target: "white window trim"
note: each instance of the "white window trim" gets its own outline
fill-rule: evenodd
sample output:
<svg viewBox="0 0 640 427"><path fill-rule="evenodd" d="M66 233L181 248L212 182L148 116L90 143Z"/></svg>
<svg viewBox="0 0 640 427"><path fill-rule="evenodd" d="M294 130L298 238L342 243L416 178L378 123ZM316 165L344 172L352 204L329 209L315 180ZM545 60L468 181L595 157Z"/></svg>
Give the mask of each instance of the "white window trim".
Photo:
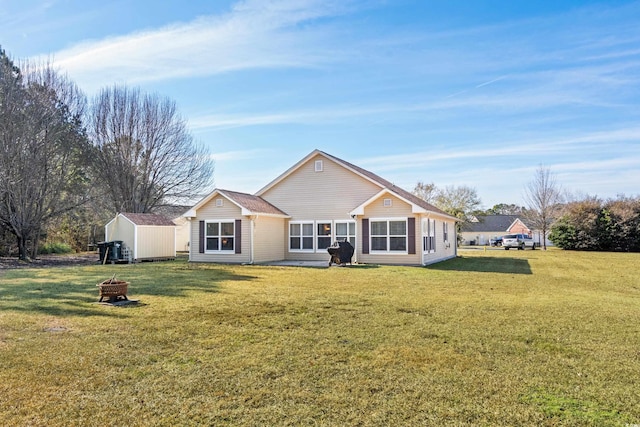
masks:
<svg viewBox="0 0 640 427"><path fill-rule="evenodd" d="M231 255L235 254L236 238L236 226L235 219L222 219L220 220L206 220L204 225L205 229L204 243L205 249L205 254L210 254ZM230 249L221 249L215 250L207 249L207 237L217 237L221 239L224 237L231 237L234 239L233 248L229 250ZM221 234L222 228L221 223L233 223L233 236L224 236L220 234L217 236L211 236L207 234L207 225L213 223L218 223L219 231Z"/></svg>
<svg viewBox="0 0 640 427"><path fill-rule="evenodd" d="M334 241L338 241L338 235L337 231L338 227L338 224L346 224L347 230L347 235L340 235L340 237L346 237L347 241L351 243L349 239L353 237L354 243L354 251L357 251L357 248L356 248L358 240L357 233L357 222L354 220L334 220L334 231L333 235ZM354 224L353 230L355 232L352 234L349 233L349 225Z"/></svg>
<svg viewBox="0 0 640 427"><path fill-rule="evenodd" d="M409 236L408 235L408 217L394 217L390 218L369 218L369 254L400 255L408 255ZM390 231L389 222L392 221L398 221L396 222L405 221L405 251L394 251L390 250L390 237L400 237L400 235L391 235ZM380 250L373 250L372 238L378 235L374 236L372 232L372 226L374 222L381 222L386 220L387 224L387 250L384 251Z"/></svg>
<svg viewBox="0 0 640 427"><path fill-rule="evenodd" d="M443 241L444 243L448 243L449 239L449 223L445 221L443 221Z"/></svg>
<svg viewBox="0 0 640 427"><path fill-rule="evenodd" d="M427 218L422 221L422 249L424 253L436 253L436 219ZM432 244L431 248L427 249L425 243L425 238L432 238Z"/></svg>
<svg viewBox="0 0 640 427"><path fill-rule="evenodd" d="M316 160L314 163L314 168L315 172L323 172L323 161L321 160Z"/></svg>
<svg viewBox="0 0 640 427"><path fill-rule="evenodd" d="M383 200L383 207L391 207L393 206L393 202L391 198L386 198L384 199Z"/></svg>
<svg viewBox="0 0 640 427"><path fill-rule="evenodd" d="M288 244L289 252L296 253L312 253L316 252L316 232L315 227L317 226L315 221L311 220L300 220L298 221L289 221L288 226ZM291 249L291 237L292 239L291 230L291 224L300 224L300 228L301 232L300 236L292 236L297 237L301 238L300 243L301 249ZM303 249L303 238L312 236L313 240L313 244L311 249ZM311 224L313 228L313 232L311 236L302 234L305 224Z"/></svg>
<svg viewBox="0 0 640 427"><path fill-rule="evenodd" d="M318 220L314 222L314 248L315 252L319 252L320 253L325 252L328 248L320 249L318 243L318 239L321 237L328 237L330 241L328 246L331 246L335 240L335 228L334 221L330 220ZM331 231L329 235L320 235L318 232L318 224L330 224Z"/></svg>

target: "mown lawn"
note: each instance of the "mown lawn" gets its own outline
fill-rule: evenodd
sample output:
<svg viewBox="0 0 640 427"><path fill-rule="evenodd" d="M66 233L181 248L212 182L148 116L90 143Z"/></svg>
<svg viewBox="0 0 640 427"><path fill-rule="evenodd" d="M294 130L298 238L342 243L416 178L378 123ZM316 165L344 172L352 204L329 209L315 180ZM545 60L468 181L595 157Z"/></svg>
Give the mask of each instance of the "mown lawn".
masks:
<svg viewBox="0 0 640 427"><path fill-rule="evenodd" d="M623 425L640 423L640 254L579 253L552 251L463 251L460 258L426 268L362 266L322 269L289 267L192 265L182 261L131 265L78 267L0 271L0 425L68 426L217 425L356 425L360 426L471 425ZM114 275L131 282L130 297L141 301L137 306L113 307L98 305L96 283Z"/></svg>

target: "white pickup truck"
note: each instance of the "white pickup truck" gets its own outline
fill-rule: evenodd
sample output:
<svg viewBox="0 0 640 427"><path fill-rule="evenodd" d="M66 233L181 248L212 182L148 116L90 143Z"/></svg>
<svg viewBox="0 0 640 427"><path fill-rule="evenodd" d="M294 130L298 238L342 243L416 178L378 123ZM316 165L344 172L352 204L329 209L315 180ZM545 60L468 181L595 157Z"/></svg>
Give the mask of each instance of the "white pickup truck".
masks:
<svg viewBox="0 0 640 427"><path fill-rule="evenodd" d="M510 234L503 236L502 245L506 251L512 248L516 248L519 250L523 250L526 248L530 248L534 251L536 246L532 238L525 234Z"/></svg>

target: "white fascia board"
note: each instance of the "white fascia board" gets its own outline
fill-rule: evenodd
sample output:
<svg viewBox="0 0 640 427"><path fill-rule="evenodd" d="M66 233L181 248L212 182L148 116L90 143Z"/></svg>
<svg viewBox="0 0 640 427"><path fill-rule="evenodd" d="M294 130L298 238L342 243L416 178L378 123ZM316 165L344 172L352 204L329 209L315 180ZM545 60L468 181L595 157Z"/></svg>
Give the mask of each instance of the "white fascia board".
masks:
<svg viewBox="0 0 640 427"><path fill-rule="evenodd" d="M411 202L394 192L386 188L384 188L379 192L369 199L362 204L357 207L348 214L353 215L364 215L364 211L365 207L379 199L386 194L391 195L401 200L410 205L412 209L412 213L419 214L425 214L429 212L425 209Z"/></svg>
<svg viewBox="0 0 640 427"><path fill-rule="evenodd" d="M254 212L247 209L243 207L241 213L244 216L268 217L277 218L285 218L283 219L291 218L291 216L289 215L278 214L268 213Z"/></svg>

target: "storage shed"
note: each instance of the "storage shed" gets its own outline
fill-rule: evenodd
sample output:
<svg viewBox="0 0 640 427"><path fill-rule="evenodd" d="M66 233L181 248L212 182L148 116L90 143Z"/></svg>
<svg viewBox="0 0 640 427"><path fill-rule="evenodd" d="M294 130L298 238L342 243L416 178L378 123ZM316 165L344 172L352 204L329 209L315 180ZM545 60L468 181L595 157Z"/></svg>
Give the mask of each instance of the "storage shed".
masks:
<svg viewBox="0 0 640 427"><path fill-rule="evenodd" d="M129 213L119 213L110 222L105 225L105 241L122 241L130 261L154 260L163 259L174 259L176 255L176 226L171 220L161 215L153 214Z"/></svg>

